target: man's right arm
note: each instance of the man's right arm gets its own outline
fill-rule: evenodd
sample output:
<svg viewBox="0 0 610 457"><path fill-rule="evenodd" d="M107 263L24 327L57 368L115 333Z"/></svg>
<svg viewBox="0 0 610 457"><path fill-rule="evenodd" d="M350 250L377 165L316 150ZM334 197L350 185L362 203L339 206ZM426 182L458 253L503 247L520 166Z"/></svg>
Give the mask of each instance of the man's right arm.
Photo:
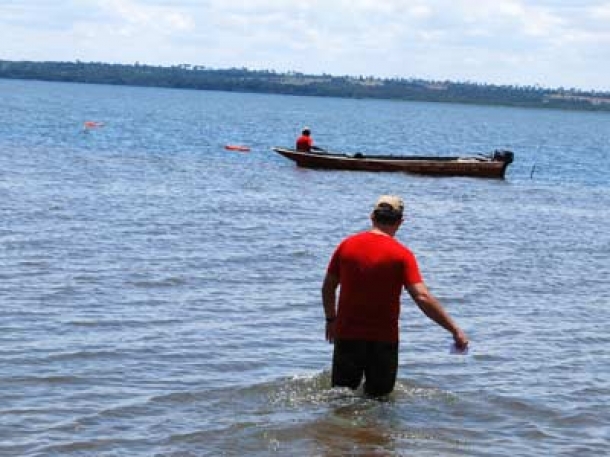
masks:
<svg viewBox="0 0 610 457"><path fill-rule="evenodd" d="M468 345L468 340L467 336L451 318L440 303L429 291L427 287L423 282L408 285L407 289L410 295L420 309L426 316L451 333L458 348L463 349Z"/></svg>
<svg viewBox="0 0 610 457"><path fill-rule="evenodd" d="M322 297L323 305L326 321L326 340L332 343L334 339L335 333L336 305L336 291L339 284L339 277L327 272L322 287Z"/></svg>

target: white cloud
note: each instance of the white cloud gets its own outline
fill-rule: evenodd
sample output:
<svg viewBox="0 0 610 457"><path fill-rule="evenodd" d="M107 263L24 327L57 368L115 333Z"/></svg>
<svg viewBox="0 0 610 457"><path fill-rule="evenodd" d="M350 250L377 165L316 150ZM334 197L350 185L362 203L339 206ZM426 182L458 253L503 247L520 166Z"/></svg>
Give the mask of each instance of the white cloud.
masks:
<svg viewBox="0 0 610 457"><path fill-rule="evenodd" d="M176 32L182 32L194 29L194 21L190 15L172 6L163 6L147 5L137 1L121 0L104 0L98 2L98 8L103 11L105 10L110 16L115 16L117 22L123 25L129 25L135 30L152 30L160 33L169 34Z"/></svg>
<svg viewBox="0 0 610 457"><path fill-rule="evenodd" d="M603 20L605 21L610 19L610 2L608 3L602 4L594 6L589 9L589 13L593 19L598 20Z"/></svg>
<svg viewBox="0 0 610 457"><path fill-rule="evenodd" d="M0 0L0 59L72 60L76 59L159 64L190 63L216 67L232 66L321 73L417 77L503 83L540 84L610 89L607 78L610 62L609 2L594 0L497 0L490 2L475 0L311 0L307 1L265 0L175 0L171 2L158 0Z"/></svg>

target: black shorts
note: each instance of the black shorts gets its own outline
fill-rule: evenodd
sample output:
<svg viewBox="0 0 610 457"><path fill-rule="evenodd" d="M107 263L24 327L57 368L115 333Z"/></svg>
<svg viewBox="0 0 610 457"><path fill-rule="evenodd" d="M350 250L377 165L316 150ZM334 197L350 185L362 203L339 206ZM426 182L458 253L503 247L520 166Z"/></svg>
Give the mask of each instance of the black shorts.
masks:
<svg viewBox="0 0 610 457"><path fill-rule="evenodd" d="M332 387L348 387L352 389L358 389L364 375L365 382L364 387L365 394L372 396L383 396L392 392L396 379L398 363L398 343L356 340L335 340L334 345L332 373Z"/></svg>

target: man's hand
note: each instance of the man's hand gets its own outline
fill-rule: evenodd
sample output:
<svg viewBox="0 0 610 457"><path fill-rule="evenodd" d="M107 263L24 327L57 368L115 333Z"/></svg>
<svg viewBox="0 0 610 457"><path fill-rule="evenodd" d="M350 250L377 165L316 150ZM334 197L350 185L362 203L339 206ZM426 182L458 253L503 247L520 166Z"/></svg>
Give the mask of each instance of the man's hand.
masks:
<svg viewBox="0 0 610 457"><path fill-rule="evenodd" d="M460 350L465 350L467 347L469 342L468 339L467 335L460 329L458 329L454 334L453 332L453 337L455 342L456 348Z"/></svg>

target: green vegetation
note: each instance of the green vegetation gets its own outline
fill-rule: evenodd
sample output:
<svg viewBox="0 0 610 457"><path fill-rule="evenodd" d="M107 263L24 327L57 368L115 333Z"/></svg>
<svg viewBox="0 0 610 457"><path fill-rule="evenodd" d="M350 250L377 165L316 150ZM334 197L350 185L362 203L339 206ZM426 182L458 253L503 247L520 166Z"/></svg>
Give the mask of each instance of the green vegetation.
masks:
<svg viewBox="0 0 610 457"><path fill-rule="evenodd" d="M166 67L162 66L113 64L94 62L40 62L0 60L0 78L142 86L206 90L285 94L293 95L387 99L514 106L526 107L610 111L610 93L559 88L551 89L534 86L503 86L468 82L430 81L416 79L361 77L321 75L308 75L294 72L280 73L273 71L255 71L244 68L212 69L201 66L181 65Z"/></svg>

